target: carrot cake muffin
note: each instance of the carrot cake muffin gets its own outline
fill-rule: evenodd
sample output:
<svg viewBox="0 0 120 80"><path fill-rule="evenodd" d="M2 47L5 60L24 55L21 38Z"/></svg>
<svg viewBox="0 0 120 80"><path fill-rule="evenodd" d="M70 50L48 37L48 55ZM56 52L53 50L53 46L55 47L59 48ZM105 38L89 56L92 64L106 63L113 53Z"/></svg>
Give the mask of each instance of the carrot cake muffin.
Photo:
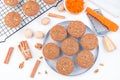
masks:
<svg viewBox="0 0 120 80"><path fill-rule="evenodd" d="M58 57L60 53L60 49L59 48L56 44L52 43L48 43L48 45L47 43L43 49L43 54L45 57L46 58L52 60Z"/></svg>
<svg viewBox="0 0 120 80"><path fill-rule="evenodd" d="M40 10L40 5L35 1L30 1L26 2L25 5L24 3L22 8L24 13L28 16L35 16Z"/></svg>
<svg viewBox="0 0 120 80"><path fill-rule="evenodd" d="M89 34L91 33L84 35L81 40L82 47L88 50L92 50L96 48L98 45L98 41L97 37L93 34Z"/></svg>
<svg viewBox="0 0 120 80"><path fill-rule="evenodd" d="M61 50L62 48L63 53L69 56L71 56L77 53L79 49L79 44L75 39L71 38L68 38L64 40L61 45Z"/></svg>
<svg viewBox="0 0 120 80"><path fill-rule="evenodd" d="M64 40L67 36L67 32L65 28L64 27L60 25L57 25L53 27L50 31L51 38L56 41L60 41Z"/></svg>
<svg viewBox="0 0 120 80"><path fill-rule="evenodd" d="M4 0L4 3L9 6L17 6L17 5L19 2L19 0Z"/></svg>
<svg viewBox="0 0 120 80"><path fill-rule="evenodd" d="M51 5L55 3L57 1L55 0L43 0L45 3Z"/></svg>
<svg viewBox="0 0 120 80"><path fill-rule="evenodd" d="M72 74L72 72L74 69L74 63L70 58L66 57L61 57L56 63L56 70L61 74L65 75L69 75L71 72Z"/></svg>
<svg viewBox="0 0 120 80"><path fill-rule="evenodd" d="M22 20L22 19L19 13L15 12L9 12L5 17L4 21L6 26L10 28L14 28L18 26L18 24L19 26L21 22Z"/></svg>
<svg viewBox="0 0 120 80"><path fill-rule="evenodd" d="M72 36L76 38L80 38L85 32L86 31L86 27L85 27L84 23L83 23L80 21L73 21L69 23L68 28L68 33Z"/></svg>
<svg viewBox="0 0 120 80"><path fill-rule="evenodd" d="M77 55L76 60L77 63L79 67L84 68L90 68L94 63L94 57L92 53L89 51L85 50L81 52Z"/></svg>

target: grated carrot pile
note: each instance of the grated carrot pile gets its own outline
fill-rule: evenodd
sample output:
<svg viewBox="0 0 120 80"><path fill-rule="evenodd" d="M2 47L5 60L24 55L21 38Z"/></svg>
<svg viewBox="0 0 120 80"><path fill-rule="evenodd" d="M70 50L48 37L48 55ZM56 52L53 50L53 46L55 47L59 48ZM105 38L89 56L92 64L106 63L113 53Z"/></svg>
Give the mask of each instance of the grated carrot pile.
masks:
<svg viewBox="0 0 120 80"><path fill-rule="evenodd" d="M81 12L82 10L83 12L84 6L84 0L66 0L66 7L68 10L69 11L72 13L76 14Z"/></svg>

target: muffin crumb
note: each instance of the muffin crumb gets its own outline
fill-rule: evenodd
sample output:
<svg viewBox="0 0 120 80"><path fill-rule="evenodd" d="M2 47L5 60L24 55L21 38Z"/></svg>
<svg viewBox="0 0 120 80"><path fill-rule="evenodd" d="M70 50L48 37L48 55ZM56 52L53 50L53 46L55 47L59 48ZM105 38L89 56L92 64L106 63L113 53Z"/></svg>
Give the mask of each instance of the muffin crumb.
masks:
<svg viewBox="0 0 120 80"><path fill-rule="evenodd" d="M43 59L43 56L40 56L39 59Z"/></svg>
<svg viewBox="0 0 120 80"><path fill-rule="evenodd" d="M95 74L99 72L99 69L97 69L95 70L94 71Z"/></svg>
<svg viewBox="0 0 120 80"><path fill-rule="evenodd" d="M41 50L42 48L42 44L40 43L36 43L35 46L36 49Z"/></svg>
<svg viewBox="0 0 120 80"><path fill-rule="evenodd" d="M21 62L19 65L19 69L22 69L24 66L24 62Z"/></svg>
<svg viewBox="0 0 120 80"><path fill-rule="evenodd" d="M45 74L48 74L47 70L45 70Z"/></svg>
<svg viewBox="0 0 120 80"><path fill-rule="evenodd" d="M101 66L104 66L104 64L102 63L98 64Z"/></svg>
<svg viewBox="0 0 120 80"><path fill-rule="evenodd" d="M40 73L42 72L38 72L38 75L42 74Z"/></svg>

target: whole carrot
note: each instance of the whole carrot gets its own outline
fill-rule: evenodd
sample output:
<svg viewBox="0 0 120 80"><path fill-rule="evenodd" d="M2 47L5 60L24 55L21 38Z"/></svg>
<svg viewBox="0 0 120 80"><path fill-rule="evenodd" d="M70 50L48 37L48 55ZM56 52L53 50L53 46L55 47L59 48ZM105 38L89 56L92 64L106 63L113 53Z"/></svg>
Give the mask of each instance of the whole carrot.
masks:
<svg viewBox="0 0 120 80"><path fill-rule="evenodd" d="M119 26L107 18L103 16L91 9L92 8L87 7L86 12L97 19L98 20L104 25L105 25L108 30L113 31L114 31L114 32L118 30L119 27L117 27Z"/></svg>

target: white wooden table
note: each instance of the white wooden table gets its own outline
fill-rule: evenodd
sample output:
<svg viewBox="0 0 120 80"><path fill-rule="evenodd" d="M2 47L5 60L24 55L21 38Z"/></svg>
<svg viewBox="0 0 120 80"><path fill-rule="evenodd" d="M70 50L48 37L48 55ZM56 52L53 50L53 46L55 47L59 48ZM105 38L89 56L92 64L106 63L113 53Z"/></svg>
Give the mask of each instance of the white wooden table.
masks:
<svg viewBox="0 0 120 80"><path fill-rule="evenodd" d="M0 80L120 80L120 42L120 28L117 32L113 33L114 32L108 33L108 35L113 41L116 45L117 46L117 50L114 51L109 53L105 51L101 37L98 37L99 41L99 55L96 63L95 64L88 72L81 75L70 77L63 76L55 72L46 64L45 60L43 60L39 67L38 72L42 72L41 73L39 76L38 73L34 76L36 77L32 79L29 77L35 63L38 58L39 55L42 55L42 52L37 50L34 48L34 44L37 42L43 42L43 40L38 40L34 38L30 39L27 39L29 43L33 56L33 58L25 62L24 68L23 69L19 69L18 67L20 62L24 61L24 59L17 47L17 46L21 40L26 40L26 38L24 36L24 30L27 28L29 28L35 31L39 30L44 32L46 34L49 29L54 25L62 21L71 20L80 20L90 27L91 29L91 26L85 13L82 13L78 15L74 15L70 14L67 12L59 12L55 9L57 8L53 8L47 12L22 29L8 39L7 40L5 43L1 43L0 46ZM59 19L51 18L51 22L49 25L45 26L41 25L40 20L44 17L46 17L49 12L55 12L59 14L67 16L66 17L66 19ZM3 63L9 47L11 47L11 46L15 47L15 49L11 57L9 64L7 65ZM103 11L103 14L107 17L115 22L120 26L120 19L118 18L114 18L110 15L107 13ZM87 5L94 9L98 8L89 3ZM96 74L94 74L94 70L99 68L99 72ZM105 67L101 67L100 68L99 63L103 63ZM48 72L48 74L47 75L43 73L46 69ZM107 6L106 3L105 5Z"/></svg>

